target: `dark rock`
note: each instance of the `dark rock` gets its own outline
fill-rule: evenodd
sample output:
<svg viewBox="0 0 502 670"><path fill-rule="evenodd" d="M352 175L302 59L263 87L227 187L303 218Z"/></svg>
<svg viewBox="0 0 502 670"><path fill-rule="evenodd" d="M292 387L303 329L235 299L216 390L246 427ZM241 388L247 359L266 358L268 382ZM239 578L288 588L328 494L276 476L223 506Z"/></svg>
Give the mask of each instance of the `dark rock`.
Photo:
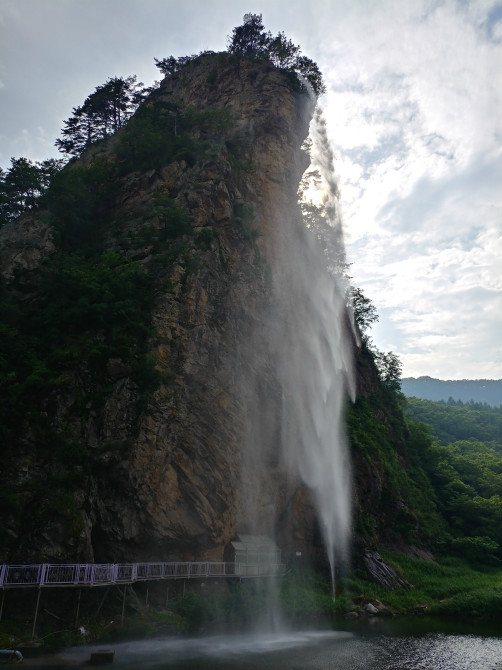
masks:
<svg viewBox="0 0 502 670"><path fill-rule="evenodd" d="M412 588L410 584L400 576L394 568L384 561L378 552L367 550L364 554L364 562L366 566L368 574L372 580L385 587L391 590L399 589L403 588L407 589Z"/></svg>

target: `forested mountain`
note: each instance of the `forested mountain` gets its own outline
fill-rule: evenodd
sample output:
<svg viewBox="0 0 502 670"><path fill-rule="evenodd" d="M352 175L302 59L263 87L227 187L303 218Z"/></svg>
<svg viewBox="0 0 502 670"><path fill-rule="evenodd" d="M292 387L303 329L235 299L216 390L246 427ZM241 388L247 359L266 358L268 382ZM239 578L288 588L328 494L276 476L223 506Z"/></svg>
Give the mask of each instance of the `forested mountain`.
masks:
<svg viewBox="0 0 502 670"><path fill-rule="evenodd" d="M459 440L475 440L485 442L496 442L502 445L502 407L492 407L486 404L473 402L467 403L448 401L433 401L412 397L407 399L406 404L405 415L415 421L421 421L427 423L433 428L435 436L440 444L444 445Z"/></svg>
<svg viewBox="0 0 502 670"><path fill-rule="evenodd" d="M502 408L494 408L482 403L438 402L416 398L408 398L405 413L409 420L421 422L422 429L429 433L431 439L423 444L420 454L420 461L432 484L439 509L448 525L448 532L442 538L449 550L479 561L497 561L501 560L502 530Z"/></svg>
<svg viewBox="0 0 502 670"><path fill-rule="evenodd" d="M408 397L415 397L437 401L442 400L446 401L451 398L455 401L485 403L497 407L502 406L502 380L483 379L475 380L443 380L432 378L428 376L423 376L416 378L402 378L401 383L402 392Z"/></svg>

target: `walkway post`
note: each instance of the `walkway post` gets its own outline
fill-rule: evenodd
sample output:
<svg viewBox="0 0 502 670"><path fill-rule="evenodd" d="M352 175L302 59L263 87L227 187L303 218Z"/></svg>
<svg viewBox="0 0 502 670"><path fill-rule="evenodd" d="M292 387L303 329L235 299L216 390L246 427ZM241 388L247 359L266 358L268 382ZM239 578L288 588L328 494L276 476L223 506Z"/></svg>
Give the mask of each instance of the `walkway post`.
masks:
<svg viewBox="0 0 502 670"><path fill-rule="evenodd" d="M81 594L82 589L80 588L78 589L77 600L75 617L75 621L74 625L76 629L78 627L80 606Z"/></svg>
<svg viewBox="0 0 502 670"><path fill-rule="evenodd" d="M41 592L41 588L38 589L37 598L35 612L32 630L32 633L31 638L34 639L35 637L35 633L39 607Z"/></svg>
<svg viewBox="0 0 502 670"><path fill-rule="evenodd" d="M125 624L124 623L125 607L126 600L126 596L127 584L124 584L123 595L122 607L121 620L121 625Z"/></svg>
<svg viewBox="0 0 502 670"><path fill-rule="evenodd" d="M2 597L0 605L0 623L2 619L4 605L5 593L5 589L3 589L2 592Z"/></svg>
<svg viewBox="0 0 502 670"><path fill-rule="evenodd" d="M95 618L97 618L100 612L106 598L108 594L109 590L109 588L107 587L104 595L99 605L95 615Z"/></svg>

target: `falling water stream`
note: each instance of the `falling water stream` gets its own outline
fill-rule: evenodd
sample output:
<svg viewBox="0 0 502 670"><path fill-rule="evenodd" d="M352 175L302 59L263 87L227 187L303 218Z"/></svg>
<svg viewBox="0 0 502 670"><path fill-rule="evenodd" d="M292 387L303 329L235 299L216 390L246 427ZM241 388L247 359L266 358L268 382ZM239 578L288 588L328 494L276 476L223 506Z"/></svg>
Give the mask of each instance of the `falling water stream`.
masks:
<svg viewBox="0 0 502 670"><path fill-rule="evenodd" d="M283 315L281 371L283 394L282 429L284 457L289 468L298 472L313 494L334 581L335 562L348 560L351 517L351 475L344 418L344 408L348 396L353 395L352 348L346 302L346 287L341 266L345 259L333 157L327 137L325 124L321 111L317 110L310 128L313 141L313 166L319 174L322 187L322 207L325 233L321 244L316 234L302 223L283 240L278 262L282 279L278 284L280 294L278 302L286 306ZM339 265L333 268L334 257ZM331 254L325 251L331 244Z"/></svg>
<svg viewBox="0 0 502 670"><path fill-rule="evenodd" d="M348 396L353 395L353 336L346 303L347 288L343 273L345 256L333 157L321 112L317 109L311 124L312 152L312 167L319 175L321 210L319 228L314 228L302 214L296 202L284 202L284 212L278 204L269 225L267 259L271 272L270 299L258 324L244 345L247 349L242 359L253 361L253 366L246 369L242 385L248 419L242 492L243 508L249 514L245 533L274 535L277 521L277 500L273 493L281 484L273 480L275 464L270 454L276 454L291 481L302 481L310 490L334 581L335 566L348 561L351 518L351 472L346 438L344 410Z"/></svg>

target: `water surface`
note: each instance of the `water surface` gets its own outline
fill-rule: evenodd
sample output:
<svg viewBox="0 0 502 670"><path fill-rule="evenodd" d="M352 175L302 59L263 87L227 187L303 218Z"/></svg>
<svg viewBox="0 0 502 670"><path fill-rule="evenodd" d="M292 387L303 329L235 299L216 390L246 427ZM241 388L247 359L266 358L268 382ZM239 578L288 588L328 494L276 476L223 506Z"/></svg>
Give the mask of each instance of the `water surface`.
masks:
<svg viewBox="0 0 502 670"><path fill-rule="evenodd" d="M347 630L325 631L301 631L266 634L227 635L191 638L177 638L167 637L107 645L115 650L114 668L141 668L156 670L272 670L502 670L502 639L495 630L485 634L468 626L447 633L442 626L428 622L378 622L372 624L365 622L361 625L347 626ZM54 665L83 669L88 666L91 651L98 646L65 650L52 659Z"/></svg>

